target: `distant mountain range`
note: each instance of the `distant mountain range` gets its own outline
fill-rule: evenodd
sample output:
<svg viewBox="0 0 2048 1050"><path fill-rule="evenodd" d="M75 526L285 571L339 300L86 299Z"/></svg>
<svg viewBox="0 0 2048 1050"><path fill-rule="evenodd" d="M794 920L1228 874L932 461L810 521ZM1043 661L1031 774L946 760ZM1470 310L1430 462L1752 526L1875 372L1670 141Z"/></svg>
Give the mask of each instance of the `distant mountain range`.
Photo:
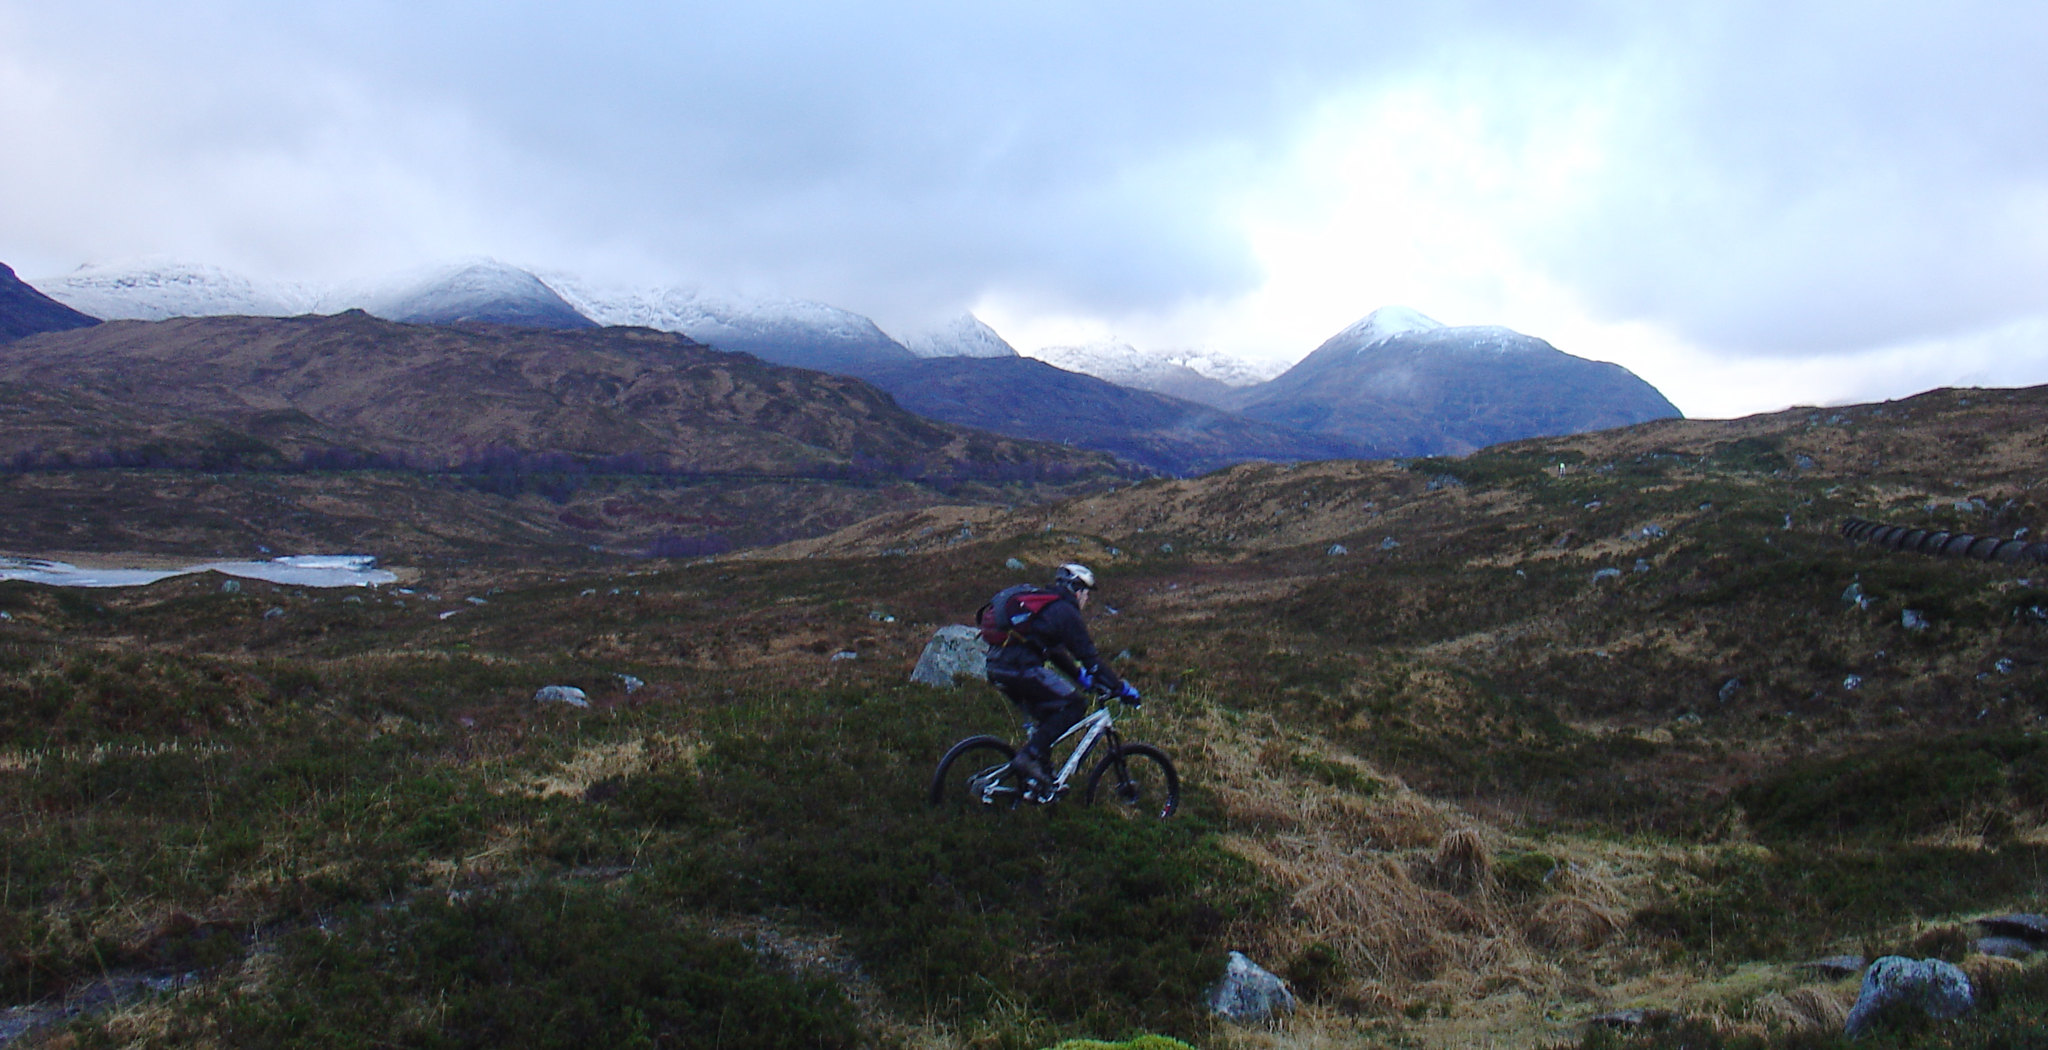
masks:
<svg viewBox="0 0 2048 1050"><path fill-rule="evenodd" d="M86 269L35 283L52 298L95 317L152 319L221 314L281 316L359 308L389 320L431 324L477 321L562 329L630 325L685 334L697 341L774 363L868 378L914 410L936 419L1109 451L1170 474L1202 470L1248 459L1465 453L1496 442L1610 427L1680 414L1660 393L1624 368L1567 355L1541 340L1496 327L1449 327L1404 307L1377 310L1280 375L1221 355L1148 352L1118 342L1037 350L1038 368L972 315L894 338L867 317L827 304L788 298L751 298L687 288L605 289L564 274L536 274L491 261L421 272L373 287L319 293L295 285L265 285L218 269L178 265ZM1078 382L1084 373L1123 391Z"/></svg>

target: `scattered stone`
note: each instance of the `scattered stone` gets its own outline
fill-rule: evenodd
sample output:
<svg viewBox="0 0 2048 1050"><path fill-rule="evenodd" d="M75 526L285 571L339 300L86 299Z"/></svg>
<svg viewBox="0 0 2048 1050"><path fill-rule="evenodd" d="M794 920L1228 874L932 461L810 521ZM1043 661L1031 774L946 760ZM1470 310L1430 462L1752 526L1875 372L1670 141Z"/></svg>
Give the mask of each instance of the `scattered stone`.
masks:
<svg viewBox="0 0 2048 1050"><path fill-rule="evenodd" d="M1867 597L1859 582L1852 582L1844 591L1841 596L1841 600L1845 603L1863 607Z"/></svg>
<svg viewBox="0 0 2048 1050"><path fill-rule="evenodd" d="M1276 1015L1292 1012L1297 1001L1280 978L1254 963L1239 951L1231 951L1225 975L1210 993L1210 1005L1213 1012L1235 1023L1244 1024L1260 1022Z"/></svg>
<svg viewBox="0 0 2048 1050"><path fill-rule="evenodd" d="M1618 1030L1657 1030L1669 1027L1677 1018L1677 1014L1671 1010L1646 1008L1631 1008L1600 1015L1589 1019L1588 1024Z"/></svg>
<svg viewBox="0 0 2048 1050"><path fill-rule="evenodd" d="M2001 936L1987 936L1975 940L1972 945L1974 950L1981 954L2005 958L2019 959L2027 958L2038 951L2035 945L2026 940L2017 937Z"/></svg>
<svg viewBox="0 0 2048 1050"><path fill-rule="evenodd" d="M269 620L283 617L286 611L279 607L274 606L263 612L263 619Z"/></svg>
<svg viewBox="0 0 2048 1050"><path fill-rule="evenodd" d="M476 596L470 596L465 599L468 604L479 606L487 604L486 599Z"/></svg>
<svg viewBox="0 0 2048 1050"><path fill-rule="evenodd" d="M548 685L540 688L533 697L536 702L559 702L586 709L589 705L586 693L576 686Z"/></svg>
<svg viewBox="0 0 2048 1050"><path fill-rule="evenodd" d="M1652 523L1642 527L1640 534L1643 538L1654 539L1667 537L1667 530L1661 525Z"/></svg>
<svg viewBox="0 0 2048 1050"><path fill-rule="evenodd" d="M1341 556L1348 554L1348 548L1341 544L1342 543L1334 544L1328 549L1327 554L1332 557Z"/></svg>
<svg viewBox="0 0 2048 1050"><path fill-rule="evenodd" d="M2020 938L2039 943L2048 943L2048 918L2040 915L2021 913L2011 913L2002 915L1980 918L1974 921L1990 934Z"/></svg>
<svg viewBox="0 0 2048 1050"><path fill-rule="evenodd" d="M442 620L446 620L458 614L462 610L447 610L438 614L438 619Z"/></svg>
<svg viewBox="0 0 2048 1050"><path fill-rule="evenodd" d="M1850 1011L1844 1031L1850 1037L1860 1036L1872 1026L1881 1012L1896 1003L1912 1004L1937 1021L1951 1019L1970 1011L1974 1001L1968 977L1955 965L1939 959L1912 960L1901 956L1886 956L1875 961L1865 973L1859 998Z"/></svg>
<svg viewBox="0 0 2048 1050"><path fill-rule="evenodd" d="M1012 571L1021 571L1026 569L1027 565L1020 560L1014 557L1009 557L1004 564L1005 568Z"/></svg>
<svg viewBox="0 0 2048 1050"><path fill-rule="evenodd" d="M848 660L854 660L858 658L858 652L851 650L842 650L832 654L830 660L834 662Z"/></svg>
<svg viewBox="0 0 2048 1050"><path fill-rule="evenodd" d="M1853 691L1859 688L1863 682L1862 676L1852 674L1845 677L1842 683L1843 690Z"/></svg>
<svg viewBox="0 0 2048 1050"><path fill-rule="evenodd" d="M597 595L598 592L596 588L586 588L580 592L579 597L591 597Z"/></svg>
<svg viewBox="0 0 2048 1050"><path fill-rule="evenodd" d="M975 627L964 625L950 625L939 628L928 642L910 676L911 681L941 688L952 688L961 675L974 680L985 678L987 646Z"/></svg>
<svg viewBox="0 0 2048 1050"><path fill-rule="evenodd" d="M1902 612L1902 625L1906 630L1918 632L1927 630L1931 624L1919 610L1907 609Z"/></svg>
<svg viewBox="0 0 2048 1050"><path fill-rule="evenodd" d="M2014 668L2014 661L2010 658L2002 657L1995 661L1993 666L1995 671L2001 675L2007 675L2011 674Z"/></svg>
<svg viewBox="0 0 2048 1050"><path fill-rule="evenodd" d="M1602 501L1595 499L1584 504L1584 509L1591 511L1600 509L1603 505Z"/></svg>
<svg viewBox="0 0 2048 1050"><path fill-rule="evenodd" d="M1739 691L1742 685L1740 677L1730 677L1720 687L1717 694L1719 700L1723 703L1729 702Z"/></svg>
<svg viewBox="0 0 2048 1050"><path fill-rule="evenodd" d="M1618 579L1622 574L1620 569L1612 567L1607 567L1596 571L1593 575L1593 580L1596 582L1609 579Z"/></svg>
<svg viewBox="0 0 2048 1050"><path fill-rule="evenodd" d="M620 680L624 691L629 695L644 687L644 681L630 674L619 674L615 676Z"/></svg>
<svg viewBox="0 0 2048 1050"><path fill-rule="evenodd" d="M1400 546L1400 542L1390 536L1383 539L1379 546L1380 551L1390 551Z"/></svg>
<svg viewBox="0 0 2048 1050"><path fill-rule="evenodd" d="M1863 969L1866 961L1862 956L1845 954L1829 956L1797 964L1796 969L1810 970L1830 979L1837 979L1858 973Z"/></svg>
<svg viewBox="0 0 2048 1050"><path fill-rule="evenodd" d="M1800 470L1811 470L1815 468L1815 462L1811 456L1804 454L1798 454L1795 458L1795 469Z"/></svg>
<svg viewBox="0 0 2048 1050"><path fill-rule="evenodd" d="M1698 510L1701 512L1707 512L1712 510L1714 505L1710 502L1704 502L1698 505Z"/></svg>
<svg viewBox="0 0 2048 1050"><path fill-rule="evenodd" d="M239 593L242 589L242 585L241 581L234 579L230 579L223 582L220 587L220 592L230 594Z"/></svg>
<svg viewBox="0 0 2048 1050"><path fill-rule="evenodd" d="M1646 559L1638 558L1634 564L1633 571L1636 573L1646 573L1651 571L1652 567Z"/></svg>
<svg viewBox="0 0 2048 1050"><path fill-rule="evenodd" d="M1158 548L1159 552L1167 554L1173 553L1175 547L1170 543L1161 543Z"/></svg>

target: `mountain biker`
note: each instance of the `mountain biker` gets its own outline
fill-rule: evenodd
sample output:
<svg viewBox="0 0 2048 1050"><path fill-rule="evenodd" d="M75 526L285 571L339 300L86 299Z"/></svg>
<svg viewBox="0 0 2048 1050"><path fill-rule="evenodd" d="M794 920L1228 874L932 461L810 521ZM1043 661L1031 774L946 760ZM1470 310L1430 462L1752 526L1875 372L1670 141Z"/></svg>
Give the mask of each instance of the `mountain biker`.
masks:
<svg viewBox="0 0 2048 1050"><path fill-rule="evenodd" d="M1081 617L1096 583L1095 573L1084 565L1069 562L1058 567L1050 589L1055 598L1010 632L1006 643L989 645L987 679L1036 726L1012 762L1012 769L1041 788L1053 781L1049 771L1052 745L1086 714L1087 698L1073 683L1086 688L1101 688L1135 706L1141 700L1138 689L1123 681L1100 658ZM1063 677L1045 666L1049 660L1070 677Z"/></svg>

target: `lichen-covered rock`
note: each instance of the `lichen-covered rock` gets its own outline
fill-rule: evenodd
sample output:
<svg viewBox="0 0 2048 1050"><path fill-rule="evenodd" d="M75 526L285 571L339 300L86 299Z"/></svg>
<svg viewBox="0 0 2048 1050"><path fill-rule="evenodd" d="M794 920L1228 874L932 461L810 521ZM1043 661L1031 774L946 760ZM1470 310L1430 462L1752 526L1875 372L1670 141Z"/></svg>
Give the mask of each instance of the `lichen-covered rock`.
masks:
<svg viewBox="0 0 2048 1050"><path fill-rule="evenodd" d="M925 647L910 677L911 681L942 688L952 688L960 675L977 681L986 677L986 646L976 628L964 625L949 625L938 629Z"/></svg>
<svg viewBox="0 0 2048 1050"><path fill-rule="evenodd" d="M1216 1014L1237 1023L1254 1023L1294 1010L1295 998L1280 978L1254 963L1239 951L1231 951L1225 975L1211 993L1210 1006Z"/></svg>
<svg viewBox="0 0 2048 1050"><path fill-rule="evenodd" d="M1855 1037L1865 1033L1885 1009L1895 1004L1912 1004L1932 1019L1943 1020L1958 1017L1970 1010L1975 1002L1968 977L1957 966L1938 959L1913 960L1900 956L1885 956L1875 961L1865 973L1859 998L1850 1011L1844 1030L1846 1035Z"/></svg>

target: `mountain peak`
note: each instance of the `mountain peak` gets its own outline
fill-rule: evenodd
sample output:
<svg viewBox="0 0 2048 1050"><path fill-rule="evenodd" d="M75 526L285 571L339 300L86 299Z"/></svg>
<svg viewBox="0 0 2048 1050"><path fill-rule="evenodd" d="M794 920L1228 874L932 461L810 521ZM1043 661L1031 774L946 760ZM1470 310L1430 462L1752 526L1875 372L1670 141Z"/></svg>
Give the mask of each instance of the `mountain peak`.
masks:
<svg viewBox="0 0 2048 1050"><path fill-rule="evenodd" d="M905 332L897 340L920 358L955 357L1007 357L1018 356L1016 349L985 323L969 311L939 324Z"/></svg>
<svg viewBox="0 0 2048 1050"><path fill-rule="evenodd" d="M1389 305L1377 309L1339 334L1333 341L1342 341L1360 350L1396 335L1436 330L1447 326L1413 309L1405 306Z"/></svg>

